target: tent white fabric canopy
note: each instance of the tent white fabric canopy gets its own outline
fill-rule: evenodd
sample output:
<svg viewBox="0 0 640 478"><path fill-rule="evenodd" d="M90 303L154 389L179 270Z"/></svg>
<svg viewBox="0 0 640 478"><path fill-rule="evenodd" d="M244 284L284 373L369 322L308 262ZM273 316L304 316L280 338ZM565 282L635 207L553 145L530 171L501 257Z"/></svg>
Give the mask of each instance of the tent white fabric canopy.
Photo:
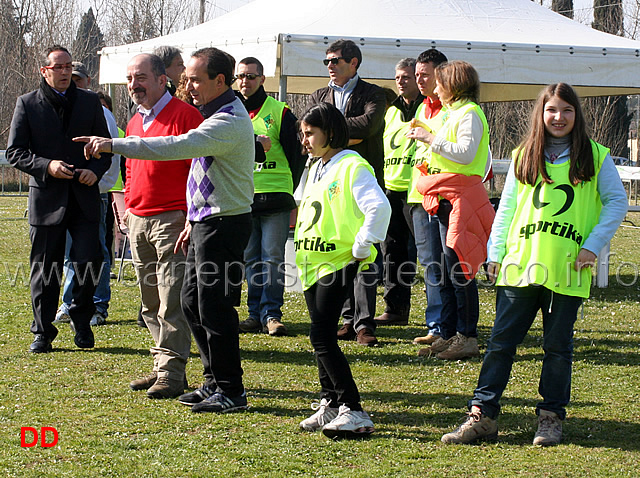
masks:
<svg viewBox="0 0 640 478"><path fill-rule="evenodd" d="M169 44L182 48L186 58L196 49L212 46L225 50L239 60L247 56L255 56L264 64L267 90L294 93L308 93L327 84L327 71L322 63L328 43L340 38L352 39L360 46L364 58L358 74L377 83L391 86L396 62L403 57L415 57L424 50L434 47L445 53L449 59L461 59L472 63L479 72L482 83L481 101L515 100L535 98L541 85L561 81L575 85L582 96L590 96L640 93L640 42L599 32L528 0L256 0L223 16L184 31L133 44L104 48L101 52L100 83L125 83L126 63L136 54L151 51L155 46Z"/></svg>

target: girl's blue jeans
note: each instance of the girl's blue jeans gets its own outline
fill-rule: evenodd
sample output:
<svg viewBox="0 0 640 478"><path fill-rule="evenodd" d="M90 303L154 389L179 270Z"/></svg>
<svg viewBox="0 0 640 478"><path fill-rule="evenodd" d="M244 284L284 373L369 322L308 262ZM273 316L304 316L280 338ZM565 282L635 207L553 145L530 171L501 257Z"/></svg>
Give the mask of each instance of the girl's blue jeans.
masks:
<svg viewBox="0 0 640 478"><path fill-rule="evenodd" d="M563 420L566 414L565 407L570 399L573 346L573 329L578 309L582 303L582 298L555 293L542 286L531 285L524 287L497 286L496 317L473 399L469 401L469 406L479 406L485 415L495 419L500 411L500 400L509 379L517 346L522 343L534 320L538 311L542 311L543 339L543 350L544 354L538 391L543 400L537 404L536 413L541 409L556 413Z"/></svg>

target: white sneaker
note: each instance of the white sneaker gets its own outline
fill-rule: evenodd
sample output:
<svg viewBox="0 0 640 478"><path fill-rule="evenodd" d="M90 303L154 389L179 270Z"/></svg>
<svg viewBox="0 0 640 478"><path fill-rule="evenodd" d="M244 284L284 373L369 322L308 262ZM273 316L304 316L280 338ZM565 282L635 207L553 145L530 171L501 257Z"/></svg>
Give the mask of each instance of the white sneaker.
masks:
<svg viewBox="0 0 640 478"><path fill-rule="evenodd" d="M537 446L548 446L560 443L562 436L562 421L556 413L541 409L540 408L538 419L538 428L533 441L533 444Z"/></svg>
<svg viewBox="0 0 640 478"><path fill-rule="evenodd" d="M71 319L69 314L59 309L58 310L55 317L54 323L70 323Z"/></svg>
<svg viewBox="0 0 640 478"><path fill-rule="evenodd" d="M310 417L300 422L300 427L305 430L310 432L317 431L337 417L338 413L338 408L334 407L329 407L329 401L323 397L319 403L315 402L311 405L312 410L317 410L317 412Z"/></svg>
<svg viewBox="0 0 640 478"><path fill-rule="evenodd" d="M374 425L367 413L363 411L354 411L345 405L341 405L339 409L338 416L326 425L322 429L324 435L330 438L356 438L369 436L374 430Z"/></svg>
<svg viewBox="0 0 640 478"><path fill-rule="evenodd" d="M92 326L96 326L105 325L106 323L106 318L102 313L96 312L90 321L90 325Z"/></svg>

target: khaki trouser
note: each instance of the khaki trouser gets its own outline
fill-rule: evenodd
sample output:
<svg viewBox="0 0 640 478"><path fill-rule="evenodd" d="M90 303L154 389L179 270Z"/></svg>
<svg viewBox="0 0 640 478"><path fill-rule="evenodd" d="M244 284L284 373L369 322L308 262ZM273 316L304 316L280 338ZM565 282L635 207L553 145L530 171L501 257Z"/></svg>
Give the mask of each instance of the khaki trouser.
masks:
<svg viewBox="0 0 640 478"><path fill-rule="evenodd" d="M142 316L156 345L150 348L154 361L153 369L160 376L167 376L173 379L182 380L184 376L186 363L190 352L191 334L188 324L183 314L180 303L180 293L183 281L185 258L182 252L174 254L173 250L179 235L185 225L185 213L181 211L169 211L152 216L144 217L129 214L127 218L133 262L139 282L142 304Z"/></svg>

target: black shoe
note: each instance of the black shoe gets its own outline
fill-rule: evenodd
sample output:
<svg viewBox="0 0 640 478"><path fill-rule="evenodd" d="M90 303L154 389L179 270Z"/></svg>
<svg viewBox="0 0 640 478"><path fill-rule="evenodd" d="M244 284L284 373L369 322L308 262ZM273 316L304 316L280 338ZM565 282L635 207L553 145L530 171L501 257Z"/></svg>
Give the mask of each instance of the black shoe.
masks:
<svg viewBox="0 0 640 478"><path fill-rule="evenodd" d="M57 335L57 330L49 337L44 334L37 334L34 336L34 340L30 346L29 352L34 353L47 353L52 351L52 346L51 344Z"/></svg>
<svg viewBox="0 0 640 478"><path fill-rule="evenodd" d="M203 385L201 387L192 392L188 392L183 394L178 397L178 401L182 404L190 406L200 403L215 393L215 388Z"/></svg>
<svg viewBox="0 0 640 478"><path fill-rule="evenodd" d="M95 344L94 335L90 327L86 329L76 330L74 341L77 347L82 348L93 348Z"/></svg>

